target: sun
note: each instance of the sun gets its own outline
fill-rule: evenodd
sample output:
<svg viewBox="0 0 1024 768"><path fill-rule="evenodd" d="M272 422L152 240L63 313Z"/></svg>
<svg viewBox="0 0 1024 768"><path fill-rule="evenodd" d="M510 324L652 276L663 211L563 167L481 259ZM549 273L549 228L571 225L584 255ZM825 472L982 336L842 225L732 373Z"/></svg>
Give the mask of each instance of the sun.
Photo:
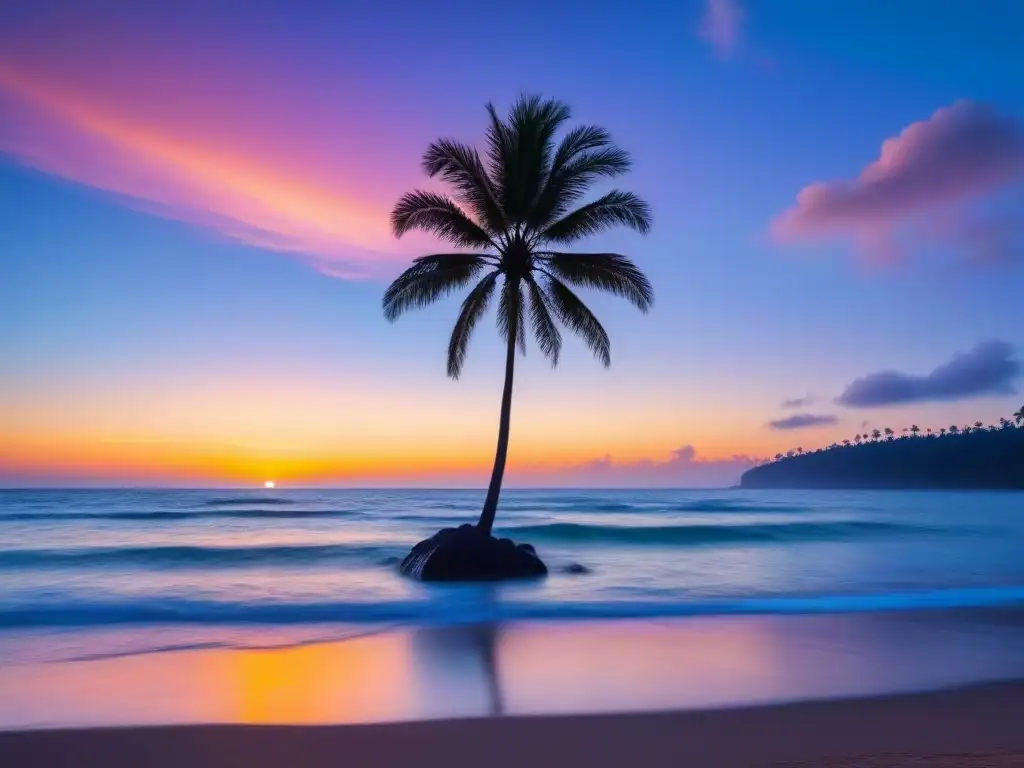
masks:
<svg viewBox="0 0 1024 768"><path fill-rule="evenodd" d="M271 480L267 480L264 484L264 487L268 489L273 489L277 486L276 485L275 481Z"/></svg>

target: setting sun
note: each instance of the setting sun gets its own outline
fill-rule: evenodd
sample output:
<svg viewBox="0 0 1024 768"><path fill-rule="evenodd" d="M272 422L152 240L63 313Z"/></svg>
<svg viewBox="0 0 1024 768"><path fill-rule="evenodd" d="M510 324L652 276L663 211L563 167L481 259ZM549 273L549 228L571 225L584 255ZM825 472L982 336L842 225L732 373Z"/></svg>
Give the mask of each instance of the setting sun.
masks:
<svg viewBox="0 0 1024 768"><path fill-rule="evenodd" d="M273 489L276 485L275 481L271 480L267 480L264 484L264 487L268 489Z"/></svg>

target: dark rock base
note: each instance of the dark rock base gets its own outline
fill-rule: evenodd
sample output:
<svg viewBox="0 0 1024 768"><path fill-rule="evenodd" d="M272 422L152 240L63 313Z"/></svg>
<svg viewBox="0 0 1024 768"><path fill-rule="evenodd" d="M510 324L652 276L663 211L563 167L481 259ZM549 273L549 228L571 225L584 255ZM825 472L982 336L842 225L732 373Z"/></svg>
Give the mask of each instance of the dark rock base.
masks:
<svg viewBox="0 0 1024 768"><path fill-rule="evenodd" d="M547 575L547 569L530 544L516 544L508 539L498 539L481 533L475 526L467 524L456 528L443 529L433 536L415 545L400 565L400 572L404 575L424 581L441 582L470 581L494 581L537 578Z"/></svg>

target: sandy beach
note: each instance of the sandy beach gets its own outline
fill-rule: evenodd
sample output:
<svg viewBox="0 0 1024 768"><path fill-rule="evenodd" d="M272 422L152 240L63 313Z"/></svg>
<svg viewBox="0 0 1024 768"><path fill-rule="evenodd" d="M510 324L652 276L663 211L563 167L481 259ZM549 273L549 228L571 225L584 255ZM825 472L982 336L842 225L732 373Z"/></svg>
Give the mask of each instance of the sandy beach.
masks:
<svg viewBox="0 0 1024 768"><path fill-rule="evenodd" d="M1024 707L1024 684L1004 684L912 695L699 712L572 717L514 717L377 725L317 727L231 726L152 727L0 733L0 766L59 767L146 766L156 768L179 766L301 766L305 768L344 765L372 768L423 763L441 766L507 768L586 765L595 768L619 766L728 768L746 766L810 766L1006 768L1024 765L1024 731L1019 724Z"/></svg>

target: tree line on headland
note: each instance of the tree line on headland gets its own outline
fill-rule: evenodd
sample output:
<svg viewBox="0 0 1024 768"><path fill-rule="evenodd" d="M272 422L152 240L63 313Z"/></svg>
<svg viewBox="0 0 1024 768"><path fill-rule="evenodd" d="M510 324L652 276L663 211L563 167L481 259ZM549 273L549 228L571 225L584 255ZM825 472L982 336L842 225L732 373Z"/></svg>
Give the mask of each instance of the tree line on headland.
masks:
<svg viewBox="0 0 1024 768"><path fill-rule="evenodd" d="M740 481L743 488L917 489L1024 489L1024 410L1023 406L1011 419L1001 418L998 425L986 426L982 423L923 430L915 424L903 429L899 435L891 428L875 429L812 451L804 451L801 447L776 455L774 459L746 472Z"/></svg>

